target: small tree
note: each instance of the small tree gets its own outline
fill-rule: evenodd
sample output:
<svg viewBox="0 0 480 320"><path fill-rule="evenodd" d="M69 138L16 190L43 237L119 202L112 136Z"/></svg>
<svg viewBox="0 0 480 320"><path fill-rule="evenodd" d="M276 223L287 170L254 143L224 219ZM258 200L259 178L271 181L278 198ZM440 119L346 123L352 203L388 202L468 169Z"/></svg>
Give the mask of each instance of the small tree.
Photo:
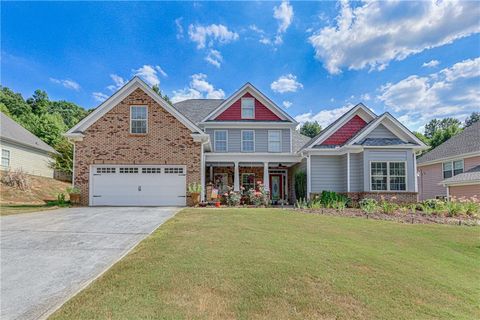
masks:
<svg viewBox="0 0 480 320"><path fill-rule="evenodd" d="M306 198L307 188L306 186L307 178L305 171L299 171L294 174L295 191L296 199L304 199Z"/></svg>
<svg viewBox="0 0 480 320"><path fill-rule="evenodd" d="M472 112L472 113L465 121L465 127L468 127L474 123L480 120L480 112Z"/></svg>
<svg viewBox="0 0 480 320"><path fill-rule="evenodd" d="M300 128L300 133L311 138L312 138L319 134L320 133L322 128L321 127L317 121L311 121L313 122L306 121Z"/></svg>

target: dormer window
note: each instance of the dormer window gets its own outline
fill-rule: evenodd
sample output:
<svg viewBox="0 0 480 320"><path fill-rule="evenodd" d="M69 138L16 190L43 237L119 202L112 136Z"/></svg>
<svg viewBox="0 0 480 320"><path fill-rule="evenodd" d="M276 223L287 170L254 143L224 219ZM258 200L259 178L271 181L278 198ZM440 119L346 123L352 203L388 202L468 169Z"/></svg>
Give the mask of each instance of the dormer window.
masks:
<svg viewBox="0 0 480 320"><path fill-rule="evenodd" d="M255 117L255 102L254 98L242 98L241 101L241 118L244 119L254 119Z"/></svg>

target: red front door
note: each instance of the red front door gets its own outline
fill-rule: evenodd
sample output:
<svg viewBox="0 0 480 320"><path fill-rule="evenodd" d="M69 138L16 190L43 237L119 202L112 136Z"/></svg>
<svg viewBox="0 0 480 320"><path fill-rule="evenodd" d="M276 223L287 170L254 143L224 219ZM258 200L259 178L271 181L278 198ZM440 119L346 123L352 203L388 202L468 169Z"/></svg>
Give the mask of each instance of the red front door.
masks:
<svg viewBox="0 0 480 320"><path fill-rule="evenodd" d="M269 178L270 186L270 197L272 201L277 201L283 199L283 175L279 174L271 174Z"/></svg>

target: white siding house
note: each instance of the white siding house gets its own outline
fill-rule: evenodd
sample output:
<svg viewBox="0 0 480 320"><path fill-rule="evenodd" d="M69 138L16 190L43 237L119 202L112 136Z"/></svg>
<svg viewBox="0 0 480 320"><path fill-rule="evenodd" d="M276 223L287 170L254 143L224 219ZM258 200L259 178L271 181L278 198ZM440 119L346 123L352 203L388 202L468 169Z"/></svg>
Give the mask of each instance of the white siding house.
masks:
<svg viewBox="0 0 480 320"><path fill-rule="evenodd" d="M56 152L52 147L48 145L10 118L4 114L0 112L0 137L1 159L1 170L16 170L20 169L29 174L53 178L53 168L51 168L52 158L52 154Z"/></svg>

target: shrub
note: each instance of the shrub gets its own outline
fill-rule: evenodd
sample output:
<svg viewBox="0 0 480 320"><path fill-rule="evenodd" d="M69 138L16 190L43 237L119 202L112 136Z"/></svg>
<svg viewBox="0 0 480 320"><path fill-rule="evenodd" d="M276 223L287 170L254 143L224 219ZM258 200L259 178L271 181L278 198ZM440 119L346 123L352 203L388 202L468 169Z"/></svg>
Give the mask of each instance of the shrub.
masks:
<svg viewBox="0 0 480 320"><path fill-rule="evenodd" d="M306 199L307 188L306 185L307 177L305 171L299 171L295 173L294 178L294 183L296 199Z"/></svg>
<svg viewBox="0 0 480 320"><path fill-rule="evenodd" d="M436 214L440 214L445 211L445 204L442 200L436 199L428 199L422 202L422 203L425 207L429 207L426 209L431 213Z"/></svg>
<svg viewBox="0 0 480 320"><path fill-rule="evenodd" d="M479 213L480 209L480 205L476 199L476 197L474 197L464 204L465 212L467 215L471 216L475 216Z"/></svg>
<svg viewBox="0 0 480 320"><path fill-rule="evenodd" d="M392 202L386 201L383 197L382 195L382 200L380 203L380 207L383 213L389 215L393 213L398 207L399 206ZM392 200L394 199L392 196Z"/></svg>
<svg viewBox="0 0 480 320"><path fill-rule="evenodd" d="M378 203L375 199L367 198L363 198L359 203L361 209L368 215L373 213L377 210L378 204Z"/></svg>
<svg viewBox="0 0 480 320"><path fill-rule="evenodd" d="M202 189L202 188L201 184L195 182L193 183L188 184L187 191L190 193L201 193Z"/></svg>
<svg viewBox="0 0 480 320"><path fill-rule="evenodd" d="M347 205L347 201L345 200L337 200L332 203L332 207L337 210L337 211L342 212L344 211Z"/></svg>
<svg viewBox="0 0 480 320"><path fill-rule="evenodd" d="M323 206L327 208L334 208L335 205L337 205L337 202L344 202L346 206L348 204L350 199L348 198L344 195L331 191L322 191L320 198L320 201Z"/></svg>
<svg viewBox="0 0 480 320"><path fill-rule="evenodd" d="M13 171L12 170L8 170L2 173L1 178L1 182L5 185L12 187L17 188L23 191L29 190L30 188L30 181L27 174L22 170L18 169Z"/></svg>
<svg viewBox="0 0 480 320"><path fill-rule="evenodd" d="M236 206L240 205L241 200L241 196L240 192L233 191L230 187L229 189L223 196L225 204L229 206Z"/></svg>
<svg viewBox="0 0 480 320"><path fill-rule="evenodd" d="M297 199L295 204L294 206L299 209L307 209L308 207L308 201L304 198L300 198L298 199Z"/></svg>
<svg viewBox="0 0 480 320"><path fill-rule="evenodd" d="M449 201L447 202L446 203L446 207L447 215L451 217L454 217L459 215L463 213L463 207L462 203L455 201Z"/></svg>
<svg viewBox="0 0 480 320"><path fill-rule="evenodd" d="M63 193L61 193L57 195L57 205L61 206L65 206L66 205L65 194Z"/></svg>

